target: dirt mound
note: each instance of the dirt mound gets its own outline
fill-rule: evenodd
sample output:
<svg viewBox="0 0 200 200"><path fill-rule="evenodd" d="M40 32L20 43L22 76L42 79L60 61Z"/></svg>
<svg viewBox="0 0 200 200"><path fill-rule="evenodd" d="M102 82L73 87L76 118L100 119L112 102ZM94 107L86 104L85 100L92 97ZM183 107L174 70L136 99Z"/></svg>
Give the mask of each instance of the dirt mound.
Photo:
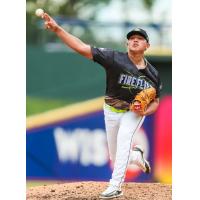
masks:
<svg viewBox="0 0 200 200"><path fill-rule="evenodd" d="M83 200L99 200L99 194L107 187L108 183L102 182L75 182L73 183L55 184L53 185L33 187L27 190L27 200ZM172 189L171 185L167 184L153 183L124 183L122 188L124 195L116 199L121 200L172 200Z"/></svg>

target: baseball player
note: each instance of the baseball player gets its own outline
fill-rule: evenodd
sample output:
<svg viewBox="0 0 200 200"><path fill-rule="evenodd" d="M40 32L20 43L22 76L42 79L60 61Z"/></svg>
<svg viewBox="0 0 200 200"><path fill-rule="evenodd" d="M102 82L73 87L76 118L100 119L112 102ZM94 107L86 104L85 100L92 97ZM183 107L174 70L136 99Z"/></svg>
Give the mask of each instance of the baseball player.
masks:
<svg viewBox="0 0 200 200"><path fill-rule="evenodd" d="M44 22L46 29L53 31L66 45L85 57L98 63L105 69L106 75L106 87L104 108L105 122L109 154L111 160L114 166L112 176L106 190L100 194L100 199L108 199L118 197L123 195L121 188L125 175L128 164L138 165L144 173L150 173L151 168L149 163L143 156L144 152L141 146L132 147L132 140L135 133L141 126L144 120L145 116L149 115L155 112L159 104L159 97L161 88L161 84L157 70L150 64L144 56L144 52L150 47L149 38L145 30L138 28L134 29L127 34L127 52L120 52L110 49L93 47L81 41L81 40L62 29L46 12L43 15ZM146 89L154 89L155 93L154 95L149 95ZM143 104L145 99L149 99L145 106ZM143 92L142 96L137 96L142 92Z"/></svg>

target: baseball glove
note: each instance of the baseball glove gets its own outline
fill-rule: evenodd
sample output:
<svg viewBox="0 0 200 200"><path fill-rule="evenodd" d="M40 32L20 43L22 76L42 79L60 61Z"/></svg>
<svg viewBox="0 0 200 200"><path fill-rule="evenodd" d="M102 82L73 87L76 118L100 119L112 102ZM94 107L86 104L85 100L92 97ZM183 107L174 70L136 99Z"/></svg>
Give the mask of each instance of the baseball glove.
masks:
<svg viewBox="0 0 200 200"><path fill-rule="evenodd" d="M149 104L154 100L156 96L156 92L155 88L151 87L146 89L145 89L140 92L136 95L134 99L131 103L130 106L130 110L134 112L138 112L139 111L140 113L144 113L146 110Z"/></svg>

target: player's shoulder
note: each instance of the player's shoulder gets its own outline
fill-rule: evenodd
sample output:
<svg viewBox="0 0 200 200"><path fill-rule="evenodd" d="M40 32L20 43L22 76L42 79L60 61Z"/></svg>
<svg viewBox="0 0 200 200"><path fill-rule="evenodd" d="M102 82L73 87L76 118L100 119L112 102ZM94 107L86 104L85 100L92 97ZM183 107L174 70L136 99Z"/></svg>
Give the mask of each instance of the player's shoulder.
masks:
<svg viewBox="0 0 200 200"><path fill-rule="evenodd" d="M101 51L106 52L107 51L108 52L112 52L114 57L122 57L126 56L126 52L123 52L115 49L109 48L97 48Z"/></svg>
<svg viewBox="0 0 200 200"><path fill-rule="evenodd" d="M112 52L117 55L124 55L127 53L119 51L115 49L104 47L99 47L91 46L91 48L102 52Z"/></svg>
<svg viewBox="0 0 200 200"><path fill-rule="evenodd" d="M113 52L114 50L110 48L99 47L91 46L92 49L97 51L104 52Z"/></svg>
<svg viewBox="0 0 200 200"><path fill-rule="evenodd" d="M149 69L151 72L152 73L157 76L159 76L159 73L155 66L150 63L147 59L145 59L147 63L147 65Z"/></svg>
<svg viewBox="0 0 200 200"><path fill-rule="evenodd" d="M127 55L127 52L123 52L118 50L114 50L114 52L116 55L123 56Z"/></svg>
<svg viewBox="0 0 200 200"><path fill-rule="evenodd" d="M128 62L128 57L127 52L123 52L118 50L114 50L113 56L114 54L114 60L116 60L116 61L125 63Z"/></svg>
<svg viewBox="0 0 200 200"><path fill-rule="evenodd" d="M127 52L123 52L115 49L107 48L98 48L101 52L105 52L109 54L112 54L114 60L117 61L123 61L123 63L126 57L127 59Z"/></svg>

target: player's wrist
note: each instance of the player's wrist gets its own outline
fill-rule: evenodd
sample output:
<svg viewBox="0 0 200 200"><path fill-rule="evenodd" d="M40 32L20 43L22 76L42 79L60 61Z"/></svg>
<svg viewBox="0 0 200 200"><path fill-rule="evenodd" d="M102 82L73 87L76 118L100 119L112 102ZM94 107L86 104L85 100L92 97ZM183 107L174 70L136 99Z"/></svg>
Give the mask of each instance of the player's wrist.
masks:
<svg viewBox="0 0 200 200"><path fill-rule="evenodd" d="M54 29L54 32L57 34L61 32L62 32L63 29L58 25L56 25Z"/></svg>

